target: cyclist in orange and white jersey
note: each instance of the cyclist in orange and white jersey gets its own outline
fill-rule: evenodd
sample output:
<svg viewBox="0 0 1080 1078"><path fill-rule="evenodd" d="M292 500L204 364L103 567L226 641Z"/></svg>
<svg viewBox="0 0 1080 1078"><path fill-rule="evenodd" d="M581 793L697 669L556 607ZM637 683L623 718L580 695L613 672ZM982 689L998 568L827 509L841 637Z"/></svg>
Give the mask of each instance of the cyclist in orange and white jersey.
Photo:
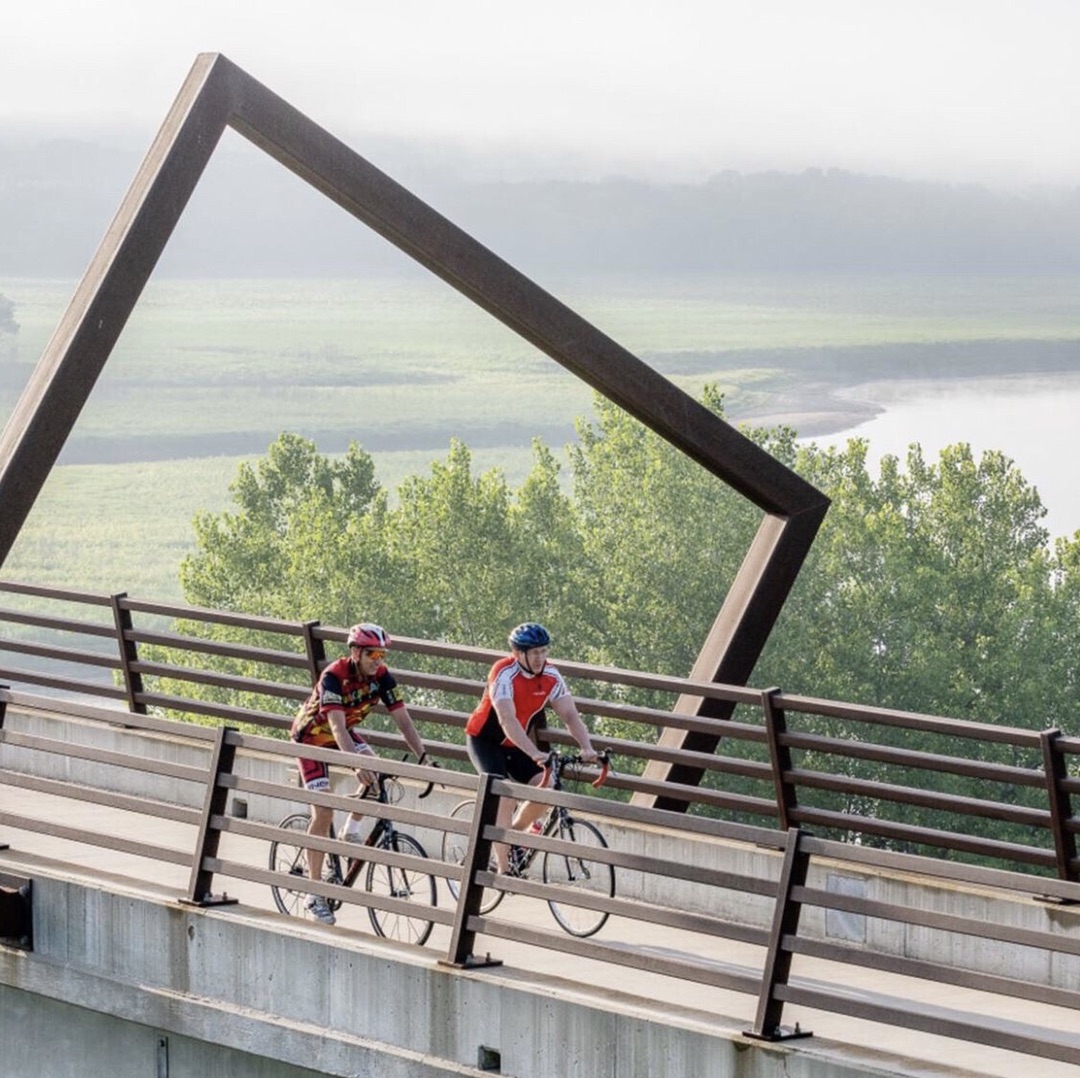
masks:
<svg viewBox="0 0 1080 1078"><path fill-rule="evenodd" d="M483 697L466 724L466 747L475 770L539 787L542 780L546 757L530 735L548 705L561 720L580 746L583 760L595 760L596 752L570 692L560 672L547 661L551 636L541 624L526 621L513 629L509 635L510 655L497 661L490 669ZM547 810L545 804L523 801L514 814L514 803L505 797L500 803L496 825L524 831ZM498 842L493 848L500 873L508 870L509 848Z"/></svg>

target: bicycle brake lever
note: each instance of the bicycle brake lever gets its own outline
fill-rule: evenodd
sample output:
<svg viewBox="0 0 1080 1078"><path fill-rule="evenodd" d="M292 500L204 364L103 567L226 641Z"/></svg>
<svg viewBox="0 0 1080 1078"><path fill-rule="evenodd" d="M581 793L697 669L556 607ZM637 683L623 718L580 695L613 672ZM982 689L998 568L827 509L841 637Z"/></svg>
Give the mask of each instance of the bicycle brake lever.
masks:
<svg viewBox="0 0 1080 1078"><path fill-rule="evenodd" d="M601 770L599 776L590 784L595 788L602 786L605 782L608 776L610 768L610 759L608 753L602 753L597 756L601 764Z"/></svg>

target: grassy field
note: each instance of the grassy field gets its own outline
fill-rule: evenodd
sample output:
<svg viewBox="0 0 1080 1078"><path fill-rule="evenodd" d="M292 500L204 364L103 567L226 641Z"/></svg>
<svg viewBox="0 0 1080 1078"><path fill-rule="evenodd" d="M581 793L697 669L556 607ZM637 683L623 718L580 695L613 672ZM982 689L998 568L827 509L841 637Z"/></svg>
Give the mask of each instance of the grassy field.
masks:
<svg viewBox="0 0 1080 1078"><path fill-rule="evenodd" d="M283 429L310 436L323 452L339 452L353 439L374 455L382 483L390 488L444 456L452 435L472 447L477 471L499 466L514 483L527 473L534 435L556 448L572 438L574 420L591 413L591 392L567 372L439 282L425 277L372 281L159 281L147 289L2 572L4 577L158 598L180 598L175 567L191 547L193 514L226 508L239 461L257 458ZM696 396L707 381L722 386L734 420L820 412L831 389L886 375L985 373L1067 362L1080 335L1075 279L877 278L716 278L669 281L566 281L546 287L601 329ZM0 293L14 301L20 329L13 348L0 337L0 416L7 418L74 289L74 282L0 280Z"/></svg>

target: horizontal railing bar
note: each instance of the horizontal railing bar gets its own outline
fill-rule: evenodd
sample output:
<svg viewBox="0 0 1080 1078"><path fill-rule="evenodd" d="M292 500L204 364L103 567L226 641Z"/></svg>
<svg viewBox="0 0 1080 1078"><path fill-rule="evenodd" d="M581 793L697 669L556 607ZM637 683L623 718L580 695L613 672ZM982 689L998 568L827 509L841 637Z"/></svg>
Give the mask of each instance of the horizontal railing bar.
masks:
<svg viewBox="0 0 1080 1078"><path fill-rule="evenodd" d="M663 957L655 953L644 955L621 946L590 939L571 938L564 933L531 928L487 915L478 915L469 919L469 928L485 935L568 954L575 957L603 962L750 995L756 995L760 992L761 973L736 972L744 968L719 963L708 965Z"/></svg>
<svg viewBox="0 0 1080 1078"><path fill-rule="evenodd" d="M584 714L591 714L650 725L660 729L670 728L705 733L723 738L762 744L767 743L767 733L764 728L735 721L622 704L618 704L575 697L579 710Z"/></svg>
<svg viewBox="0 0 1080 1078"><path fill-rule="evenodd" d="M789 811L789 818L801 824L820 824L833 828L883 836L917 844L948 848L955 851L982 855L1052 868L1056 863L1053 852L997 840L976 838L962 833L877 820L873 818L828 810L800 807Z"/></svg>
<svg viewBox="0 0 1080 1078"><path fill-rule="evenodd" d="M12 681L39 685L68 692L80 692L87 695L120 700L126 699L125 689L114 685L46 674L23 668L0 666L0 678Z"/></svg>
<svg viewBox="0 0 1080 1078"><path fill-rule="evenodd" d="M374 894L360 887L348 887L308 879L305 884L311 892L339 900L350 905L376 909L446 926L454 924L455 911L448 907L421 905L405 900ZM214 857L205 857L201 867L206 871L223 876L271 886L295 886L295 877L246 864ZM426 859L391 854L412 868L414 860L421 862L421 872Z"/></svg>
<svg viewBox="0 0 1080 1078"><path fill-rule="evenodd" d="M90 704L86 702L42 696L17 690L4 690L0 695L6 696L14 704L33 711L45 711L95 722L175 736L185 740L212 742L216 737L215 731L207 727L165 719L133 712L123 709Z"/></svg>
<svg viewBox="0 0 1080 1078"><path fill-rule="evenodd" d="M100 788L34 776L8 770L0 770L0 779L6 785L60 797L69 800L96 804L140 815L196 826L200 823L200 814L197 809Z"/></svg>
<svg viewBox="0 0 1080 1078"><path fill-rule="evenodd" d="M199 714L252 725L270 726L282 729L288 729L292 721L291 717L279 715L275 713L242 708L168 694L144 691L135 694L136 702L151 706L193 714Z"/></svg>
<svg viewBox="0 0 1080 1078"><path fill-rule="evenodd" d="M905 749L808 734L786 732L778 736L778 743L787 747L935 772L942 772L991 781L1031 787L1042 787L1046 783L1042 772L1012 765L997 764L957 757L939 755L919 750Z"/></svg>
<svg viewBox="0 0 1080 1078"><path fill-rule="evenodd" d="M824 909L839 910L899 924L918 926L999 943L1007 943L1065 954L1080 955L1080 939L1057 933L1020 928L987 920L983 918L962 917L937 911L911 908L897 904L805 886L792 888L793 900Z"/></svg>
<svg viewBox="0 0 1080 1078"><path fill-rule="evenodd" d="M929 876L947 881L961 882L1003 891L1021 891L1034 895L1045 895L1067 901L1080 902L1080 883L1045 877L1037 877L1004 869L952 861L910 853L872 848L804 834L801 839L801 848L808 854L839 863L848 863L879 871Z"/></svg>
<svg viewBox="0 0 1080 1078"><path fill-rule="evenodd" d="M775 898L777 891L776 882L743 875L722 869L630 853L606 847L589 846L587 860L629 870L716 887L724 890ZM554 836L536 835L491 826L484 830L484 837L494 841L511 841L519 846L562 855L573 854L581 849L571 840L561 840Z"/></svg>
<svg viewBox="0 0 1080 1078"><path fill-rule="evenodd" d="M728 775L735 775L760 781L771 782L773 777L771 766L765 762L688 750L683 750L605 737L595 734L592 741L612 751L616 756L659 761L697 767L705 771L710 771ZM567 738L566 743L571 743L571 739Z"/></svg>
<svg viewBox="0 0 1080 1078"><path fill-rule="evenodd" d="M129 663L129 669L134 673L149 676L155 676L244 692L289 700L304 701L311 693L311 686L307 687L267 681L255 678L221 673L211 670L151 662L136 661Z"/></svg>
<svg viewBox="0 0 1080 1078"><path fill-rule="evenodd" d="M79 649L51 645L31 644L8 638L0 638L0 650L27 655L46 658L52 663L72 663L116 670L121 669L121 663L117 657Z"/></svg>
<svg viewBox="0 0 1080 1078"><path fill-rule="evenodd" d="M124 596L118 600L120 608L132 612L138 612L181 620L204 621L293 636L303 637L304 625L300 622L224 610L218 610L173 603L148 601Z"/></svg>
<svg viewBox="0 0 1080 1078"><path fill-rule="evenodd" d="M251 645L246 645L225 641L201 639L171 632L155 632L138 629L124 631L124 639L129 642L150 644L179 650L254 661L270 666L278 665L307 669L308 659L304 654L295 652L284 652Z"/></svg>
<svg viewBox="0 0 1080 1078"><path fill-rule="evenodd" d="M121 837L58 824L53 821L21 816L0 809L0 823L18 830L33 832L92 846L114 850L153 861L161 861L186 867L191 865L192 857L191 852L142 842Z"/></svg>
<svg viewBox="0 0 1080 1078"><path fill-rule="evenodd" d="M817 987L810 987L795 978L786 985L776 985L775 995L786 1002L888 1025L920 1030L924 1033L969 1041L1033 1056L1075 1063L1080 1047L1080 1036L1051 1028L1013 1022L994 1016L983 1016L887 997L873 996L866 992L856 995L844 987L833 991Z"/></svg>
<svg viewBox="0 0 1080 1078"><path fill-rule="evenodd" d="M1053 1006L1080 1010L1080 992L1011 977L985 973L957 966L949 966L899 955L867 951L851 945L828 941L784 936L781 946L788 952L822 960L878 970L901 976L947 984L961 988L1043 1003Z"/></svg>
<svg viewBox="0 0 1080 1078"><path fill-rule="evenodd" d="M388 864L439 877L454 877L459 875L459 868L429 857L395 851L381 847L350 843L339 839L325 838L309 835L305 832L292 832L287 835L289 843L299 847L320 849L325 853L333 853L348 859L360 859L367 863ZM211 828L223 832L246 834L249 827L261 827L271 832L270 841L282 839L281 829L268 825L253 824L233 817L216 815L211 817Z"/></svg>
<svg viewBox="0 0 1080 1078"><path fill-rule="evenodd" d="M58 601L71 602L108 607L112 604L110 597L86 591L61 588L53 586L32 584L7 580L0 580L0 591L52 599Z"/></svg>
<svg viewBox="0 0 1080 1078"><path fill-rule="evenodd" d="M870 724L901 727L922 732L939 733L949 737L961 737L983 741L990 741L1040 751L1039 733L1028 730L989 723L887 709L795 695L779 692L773 698L774 707L789 713L811 714L823 717L847 719Z"/></svg>
<svg viewBox="0 0 1080 1078"><path fill-rule="evenodd" d="M203 768L144 757L36 735L27 735L9 730L0 732L0 743L29 750L52 753L59 759L80 759L146 773L150 773L204 785L207 780L207 770Z"/></svg>
<svg viewBox="0 0 1080 1078"><path fill-rule="evenodd" d="M866 780L796 768L784 773L784 780L802 787L828 790L850 794L855 794L889 802L994 819L1035 827L1049 828L1052 824L1049 809L1032 809L1021 806L904 786L899 786L872 780Z"/></svg>
<svg viewBox="0 0 1080 1078"><path fill-rule="evenodd" d="M62 617L19 611L0 607L0 621L66 632L78 633L84 635L111 638L116 636L115 626L80 621Z"/></svg>

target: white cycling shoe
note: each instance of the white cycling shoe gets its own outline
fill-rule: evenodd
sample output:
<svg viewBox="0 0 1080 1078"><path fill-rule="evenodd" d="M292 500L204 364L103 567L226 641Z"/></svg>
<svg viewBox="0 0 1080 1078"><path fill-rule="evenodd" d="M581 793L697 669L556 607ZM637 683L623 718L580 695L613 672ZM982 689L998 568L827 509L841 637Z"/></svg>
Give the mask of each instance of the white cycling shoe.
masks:
<svg viewBox="0 0 1080 1078"><path fill-rule="evenodd" d="M321 896L312 896L307 902L305 907L310 914L322 923L329 925L334 925L337 921L334 913L330 908L326 899Z"/></svg>

